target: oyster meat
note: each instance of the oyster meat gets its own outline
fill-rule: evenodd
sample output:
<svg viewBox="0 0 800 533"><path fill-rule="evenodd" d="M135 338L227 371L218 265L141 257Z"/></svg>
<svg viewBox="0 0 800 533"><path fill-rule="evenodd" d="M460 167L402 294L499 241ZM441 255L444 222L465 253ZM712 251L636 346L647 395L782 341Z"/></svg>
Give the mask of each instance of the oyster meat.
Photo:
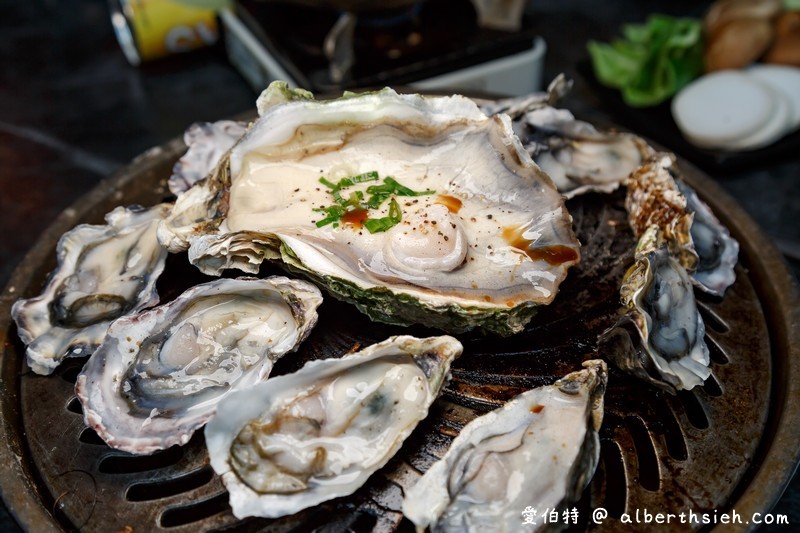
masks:
<svg viewBox="0 0 800 533"><path fill-rule="evenodd" d="M463 428L443 458L432 465L422 477L406 494L402 512L421 530L428 528L432 531L488 531L509 532L537 530L546 524L524 524L522 513L527 508L556 510L577 501L592 477L598 463L600 447L597 433L603 419L603 399L607 378L606 364L601 359L584 362L584 370L571 373L550 386L533 389L514 398L501 408L475 419Z"/></svg>
<svg viewBox="0 0 800 533"><path fill-rule="evenodd" d="M204 429L212 466L230 492L230 504L237 518L249 516L277 517L291 514L324 501L353 493L395 454L405 439L422 420L448 380L450 363L461 354L462 346L456 339L446 336L421 339L409 336L398 336L337 359L314 360L293 374L275 377L250 389L232 395L220 404L216 414Z"/></svg>
<svg viewBox="0 0 800 533"><path fill-rule="evenodd" d="M85 421L112 447L133 453L146 454L177 444L182 445L212 416L218 402L236 390L247 388L267 378L275 361L286 353L293 351L312 329L317 319L316 310L322 300L318 288L306 282L280 277L262 279L246 278L216 280L190 288L172 302L138 314L121 318L112 323L103 342L88 361L76 382L76 392L83 406Z"/></svg>
<svg viewBox="0 0 800 533"><path fill-rule="evenodd" d="M38 374L51 374L65 357L90 355L103 338L111 321L128 313L133 313L158 303L156 282L164 267L167 251L159 243L156 236L157 224L170 212L171 204L161 204L148 209L136 206L126 208L118 207L106 215L106 225L80 225L63 235L57 245L57 265L40 296L19 300L12 306L12 316L17 325L19 336L27 346L26 353L28 365Z"/></svg>
<svg viewBox="0 0 800 533"><path fill-rule="evenodd" d="M695 250L699 258L696 270L691 273L692 279L696 286L702 290L716 296L722 297L726 289L736 280L735 267L738 261L739 244L730 234L727 228L720 223L707 204L700 199L695 191L682 180L678 179L676 183L687 202L686 211L693 214L693 220L690 231Z"/></svg>
<svg viewBox="0 0 800 533"><path fill-rule="evenodd" d="M613 360L617 366L652 384L671 392L701 385L710 374L710 355L705 340L705 326L696 304L691 280L686 270L672 254L658 226L651 226L641 238L637 246L634 265L625 274L620 291L622 301L626 314L611 328L602 334L599 340L599 349Z"/></svg>
<svg viewBox="0 0 800 533"><path fill-rule="evenodd" d="M175 165L171 176L168 181L168 186L171 192L177 196L190 188L193 184L207 176L216 166L225 154L243 135L247 127L247 123L227 120L223 120L215 122L198 122L191 125L184 133L184 141L188 148L186 152Z"/></svg>
<svg viewBox="0 0 800 533"><path fill-rule="evenodd" d="M485 116L472 101L462 97L429 97L399 94L389 89L326 101L315 101L305 92L291 91L281 84L272 84L258 101L262 114L211 175L180 196L174 214L159 228L159 239L173 251L188 249L190 260L207 274L218 274L229 267L255 273L264 259L280 261L290 270L307 277L376 320L399 324L422 323L454 332L477 328L505 335L520 331L538 306L551 302L569 267L579 261L579 249L563 199L519 144L506 115Z"/></svg>
<svg viewBox="0 0 800 533"><path fill-rule="evenodd" d="M526 113L520 120L522 126L517 129L519 135L533 159L553 180L558 190L568 198L592 191L609 193L617 189L633 171L637 169L654 152L642 138L632 134L621 132L601 132L589 123L578 120L567 110L543 106Z"/></svg>

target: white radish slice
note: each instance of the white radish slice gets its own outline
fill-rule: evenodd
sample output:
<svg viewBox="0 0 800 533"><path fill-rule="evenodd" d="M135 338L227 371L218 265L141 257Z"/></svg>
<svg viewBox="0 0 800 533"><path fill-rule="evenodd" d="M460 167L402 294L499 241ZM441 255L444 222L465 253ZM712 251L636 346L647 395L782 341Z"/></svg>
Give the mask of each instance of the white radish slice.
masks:
<svg viewBox="0 0 800 533"><path fill-rule="evenodd" d="M704 76L691 83L678 93L672 102L672 115L679 128L686 137L696 144L708 147L726 147L733 142L747 137L764 126L772 117L775 106L772 92L766 86L740 71L719 71Z"/></svg>
<svg viewBox="0 0 800 533"><path fill-rule="evenodd" d="M728 150L751 150L763 147L771 144L782 137L792 129L792 113L791 104L788 98L781 93L765 85L765 87L773 94L773 98L775 105L773 113L769 120L762 127L746 137L731 142L722 147Z"/></svg>
<svg viewBox="0 0 800 533"><path fill-rule="evenodd" d="M789 66L777 65L755 64L748 68L745 72L758 80L784 95L789 101L791 109L791 130L800 126L800 68Z"/></svg>

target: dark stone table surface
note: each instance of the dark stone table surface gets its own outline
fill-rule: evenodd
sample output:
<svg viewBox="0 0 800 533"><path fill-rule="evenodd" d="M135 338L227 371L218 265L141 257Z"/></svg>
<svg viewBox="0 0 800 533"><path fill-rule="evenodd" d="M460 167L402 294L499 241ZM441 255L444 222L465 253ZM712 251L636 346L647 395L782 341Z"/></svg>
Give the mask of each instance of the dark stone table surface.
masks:
<svg viewBox="0 0 800 533"><path fill-rule="evenodd" d="M128 65L113 35L106 0L4 0L0 2L0 208L0 284L4 284L28 248L56 215L97 183L147 149L181 135L190 123L228 118L252 109L257 95L227 61L221 46L136 67ZM700 16L708 3L688 2L562 0L558 2L533 1L528 8L536 14L541 33L548 45L544 80L562 71L576 79L575 89L564 104L579 111L616 118L592 92L575 68L586 57L585 44L588 39L610 40L622 23L641 21L648 13L655 12ZM779 159L765 161L754 170L735 171L724 176L712 174L784 252L796 277L800 273L800 159L796 153ZM797 476L774 511L789 515L790 523L800 527L800 483ZM2 531L18 530L16 523L2 507L0 525Z"/></svg>

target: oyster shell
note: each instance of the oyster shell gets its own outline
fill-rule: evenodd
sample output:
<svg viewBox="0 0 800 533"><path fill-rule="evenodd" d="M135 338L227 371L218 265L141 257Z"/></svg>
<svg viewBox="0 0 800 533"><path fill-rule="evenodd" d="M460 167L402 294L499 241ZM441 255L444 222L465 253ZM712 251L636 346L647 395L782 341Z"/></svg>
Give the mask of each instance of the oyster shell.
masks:
<svg viewBox="0 0 800 533"><path fill-rule="evenodd" d="M288 515L330 499L352 493L395 454L405 439L424 417L449 378L450 362L461 354L462 346L456 339L446 336L421 339L399 335L338 359L312 361L293 374L273 378L246 391L242 391L221 402L215 416L206 427L205 434L212 465L230 493L230 504L236 517L256 516L273 517Z"/></svg>
<svg viewBox="0 0 800 533"><path fill-rule="evenodd" d="M621 132L601 132L589 123L575 119L572 113L564 109L542 106L525 114L517 131L527 150L538 165L549 175L560 192L569 198L592 191L610 193L617 189L634 170L653 154L652 148L641 138L633 134Z"/></svg>
<svg viewBox="0 0 800 533"><path fill-rule="evenodd" d="M180 196L173 216L158 228L161 241L173 251L188 249L190 260L207 274L218 274L229 267L255 273L264 259L281 261L288 269L306 276L376 320L398 324L423 323L452 332L478 328L506 335L520 331L539 305L551 302L569 267L579 261L579 250L563 200L547 178L522 149L505 115L485 116L472 101L462 97L429 97L400 95L389 89L327 101L313 101L310 96L273 84L259 100L262 115L211 176ZM372 231L368 220L395 223L392 229ZM371 202L389 187L383 203ZM330 216L333 209L341 209L340 219Z"/></svg>
<svg viewBox="0 0 800 533"><path fill-rule="evenodd" d="M626 200L630 224L639 238L653 223L658 226L673 252L688 271L695 286L706 292L719 296L735 281L735 266L738 260L739 245L704 202L700 199L692 188L681 179L677 162L673 154L663 153L654 156L643 166L631 175L627 183L628 189Z"/></svg>
<svg viewBox="0 0 800 533"><path fill-rule="evenodd" d="M568 94L573 85L573 81L569 79L561 72L551 82L548 86L547 90L543 92L536 92L526 95L495 100L481 104L481 110L488 115L492 115L502 113L507 114L511 119L515 121L526 113L542 107L551 106Z"/></svg>
<svg viewBox="0 0 800 533"><path fill-rule="evenodd" d="M699 258L696 270L691 273L692 279L696 286L702 290L716 296L722 297L726 289L736 280L735 267L738 261L739 243L732 238L727 228L720 223L707 204L702 201L691 187L683 181L679 179L675 182L687 201L686 211L693 214L693 220L690 231L695 250Z"/></svg>
<svg viewBox="0 0 800 533"><path fill-rule="evenodd" d="M247 123L227 120L222 120L215 122L198 122L191 125L184 133L184 141L188 148L186 153L180 158L173 168L173 172L168 181L168 186L171 192L177 196L187 190L195 183L208 175L220 161L222 157L242 136L246 130Z"/></svg>
<svg viewBox="0 0 800 533"><path fill-rule="evenodd" d="M641 238L653 225L659 229L658 239L667 243L671 251L688 271L693 271L697 267L698 259L692 239L691 228L693 221L693 214L687 210L687 202L671 172L674 168L675 156L669 153L657 153L631 174L626 182L627 191L625 206L628 212L630 225L637 238Z"/></svg>
<svg viewBox="0 0 800 533"><path fill-rule="evenodd" d="M19 336L27 346L26 353L28 365L38 374L50 374L66 356L88 356L101 341L110 322L114 319L156 304L158 300L156 282L163 269L167 251L159 243L156 236L157 224L170 212L171 204L161 204L148 209L136 206L126 208L118 207L106 215L106 225L80 225L61 236L57 246L57 265L40 296L15 302L12 308L12 316L17 325Z"/></svg>
<svg viewBox="0 0 800 533"><path fill-rule="evenodd" d="M85 421L112 447L133 453L146 454L177 444L182 445L212 416L218 402L236 390L249 387L267 378L275 361L286 353L294 351L317 322L316 310L322 300L318 289L311 284L282 277L262 279L245 278L216 280L190 288L172 302L136 315L124 317L112 323L103 342L87 363L76 381L76 392L83 406Z"/></svg>
<svg viewBox="0 0 800 533"><path fill-rule="evenodd" d="M536 388L514 398L501 408L477 418L464 427L443 458L435 463L406 494L402 512L421 530L428 527L432 531L534 531L545 524L523 524L522 512L527 507L554 510L577 501L593 475L599 459L599 439L597 434L603 419L603 397L607 380L606 364L601 359L584 362L584 370L571 373L550 386Z"/></svg>
<svg viewBox="0 0 800 533"><path fill-rule="evenodd" d="M657 226L650 226L637 245L635 263L626 273L620 290L622 302L626 313L614 326L602 334L599 340L599 349L613 360L617 366L652 384L671 392L701 385L710 374L710 356L705 340L705 326L697 307L691 281L686 270L672 254Z"/></svg>

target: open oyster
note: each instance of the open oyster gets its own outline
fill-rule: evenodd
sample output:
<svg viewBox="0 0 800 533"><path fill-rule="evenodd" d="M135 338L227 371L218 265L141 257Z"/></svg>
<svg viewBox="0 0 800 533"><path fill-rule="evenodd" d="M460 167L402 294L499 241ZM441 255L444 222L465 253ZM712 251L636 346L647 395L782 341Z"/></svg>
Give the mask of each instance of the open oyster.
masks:
<svg viewBox="0 0 800 533"><path fill-rule="evenodd" d="M642 138L632 134L620 132L601 132L589 123L578 120L567 110L544 106L527 112L520 120L522 126L517 130L527 150L538 165L549 175L560 192L569 198L592 191L609 193L617 189L633 171L637 169L654 151Z"/></svg>
<svg viewBox="0 0 800 533"><path fill-rule="evenodd" d="M686 211L693 214L693 220L690 231L695 250L699 258L696 270L690 274L697 287L704 291L719 297L723 296L726 289L736 280L735 267L738 261L739 243L732 238L727 228L720 223L707 204L702 201L691 187L679 178L675 183L687 201Z"/></svg>
<svg viewBox="0 0 800 533"><path fill-rule="evenodd" d="M433 531L533 531L546 524L524 524L522 514L526 507L554 510L577 501L593 475L599 459L599 439L597 434L603 419L603 397L607 380L606 364L600 359L584 362L585 369L567 375L551 386L537 388L517 396L501 408L475 419L464 427L443 458L435 463L406 494L402 512L421 530L428 527Z"/></svg>
<svg viewBox="0 0 800 533"><path fill-rule="evenodd" d="M212 416L219 401L234 391L251 386L267 378L276 359L297 348L317 321L316 310L322 300L318 289L311 284L282 277L262 279L244 278L217 280L193 287L168 304L112 322L104 341L86 364L76 383L76 392L83 406L85 420L110 446L133 453L145 454L177 444L185 444L194 432Z"/></svg>
<svg viewBox="0 0 800 533"><path fill-rule="evenodd" d="M520 331L538 306L552 301L569 267L579 261L579 249L563 199L518 143L506 115L486 117L471 100L461 97L423 97L419 95L401 95L389 89L327 101L314 101L307 93L287 90L284 85L273 84L258 101L262 114L212 175L179 197L174 213L159 229L159 239L173 251L188 249L190 260L206 273L216 274L229 267L255 273L264 259L282 261L288 269L306 276L376 320L401 324L420 322L452 332L476 328L506 335Z"/></svg>
<svg viewBox="0 0 800 533"><path fill-rule="evenodd" d="M12 315L17 325L19 336L27 346L26 352L28 365L38 374L51 374L65 357L89 355L100 342L112 320L128 313L133 313L157 303L156 282L163 269L167 252L159 243L156 236L157 224L170 212L171 204L161 204L148 209L137 206L126 208L118 207L105 216L107 225L80 225L63 235L57 245L57 266L40 296L15 302L12 308Z"/></svg>
<svg viewBox="0 0 800 533"><path fill-rule="evenodd" d="M446 336L421 339L399 335L338 359L312 361L293 374L273 378L248 390L232 395L220 404L216 414L206 427L205 434L212 465L230 493L230 504L236 517L256 516L273 517L288 515L330 499L352 493L395 454L405 439L428 413L428 409L448 380L450 363L461 354L462 346L456 339Z"/></svg>
<svg viewBox="0 0 800 533"><path fill-rule="evenodd" d="M621 368L652 384L671 392L701 385L710 374L710 354L704 338L705 326L697 307L691 281L686 270L672 254L657 226L651 226L641 238L637 246L634 264L625 275L620 291L622 302L626 313L617 324L602 334L599 341L599 349L606 354Z"/></svg>
<svg viewBox="0 0 800 533"><path fill-rule="evenodd" d="M208 175L220 161L225 153L240 139L246 130L247 123L227 120L223 120L215 122L198 122L191 125L184 133L184 142L189 147L187 151L174 166L173 172L168 181L168 187L173 194L178 195L186 191L195 183Z"/></svg>

